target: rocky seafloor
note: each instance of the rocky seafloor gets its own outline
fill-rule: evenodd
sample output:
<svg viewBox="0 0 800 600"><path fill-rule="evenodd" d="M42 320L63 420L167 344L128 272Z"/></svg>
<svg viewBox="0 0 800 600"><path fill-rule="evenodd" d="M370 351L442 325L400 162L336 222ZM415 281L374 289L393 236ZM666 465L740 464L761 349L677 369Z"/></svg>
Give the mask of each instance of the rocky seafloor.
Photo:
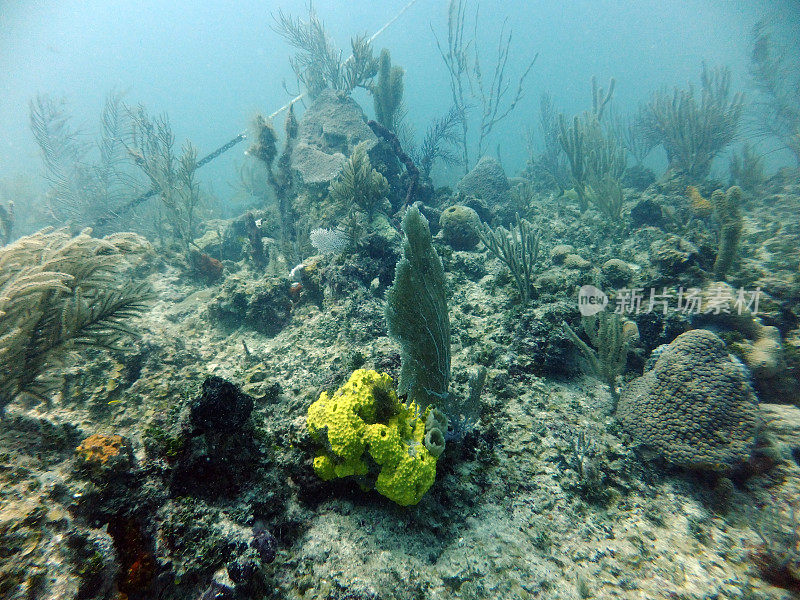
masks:
<svg viewBox="0 0 800 600"><path fill-rule="evenodd" d="M640 374L651 351L690 327L712 327L749 368L760 400L761 441L745 471L724 480L671 466L636 445L612 413L614 400L606 385L583 372L561 322L578 323L576 288L589 283L607 288L706 285L716 250L715 230L691 214L684 185L667 180L626 192L625 223L606 224L593 210L581 215L569 198L538 192L524 196L528 218L543 231L533 300L522 305L506 268L482 246L457 251L436 235L447 278L452 335L452 392L464 398L476 367L489 371L476 422L468 424L438 461L436 482L417 506L402 507L347 480L323 483L310 467L315 447L305 427L306 412L322 391L336 390L356 368L373 368L397 377L400 348L387 336L383 300L400 252L399 237L371 244L367 238L356 252L307 259L297 287L284 269L267 274L245 256L221 261L225 271L214 280L200 278L166 256L151 255L138 271L152 283L156 300L133 325L142 333L133 353L87 350L65 367L63 383L47 402L20 399L7 406L0 430L0 597L9 599L126 598L276 598L314 600L598 598L643 599L786 599L797 597L800 572L800 430L799 227L800 187L794 174L782 173L746 199L743 236L729 285L765 291L759 319L632 315L638 337L629 354L622 387ZM461 202L487 207L463 188L427 212L433 227L442 208ZM777 350L758 337L766 325L781 333ZM207 224L206 240L231 223Z"/></svg>

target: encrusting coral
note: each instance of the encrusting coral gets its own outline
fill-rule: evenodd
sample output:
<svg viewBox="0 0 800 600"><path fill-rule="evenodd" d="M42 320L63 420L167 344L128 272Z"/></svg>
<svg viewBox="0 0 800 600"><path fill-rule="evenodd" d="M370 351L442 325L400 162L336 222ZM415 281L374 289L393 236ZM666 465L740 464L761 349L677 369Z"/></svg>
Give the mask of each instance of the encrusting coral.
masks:
<svg viewBox="0 0 800 600"><path fill-rule="evenodd" d="M22 238L0 249L0 362L5 366L0 373L0 410L22 392L37 396L43 395L53 382L44 377L48 370L64 359L72 348L82 345L122 350L124 338L135 333L127 323L128 319L144 310L149 296L148 284L128 282L118 284L115 280L130 263L128 258L145 253L151 247L144 238L132 233L117 233L101 239L91 237L90 229L73 238L64 230L53 231L49 228Z"/></svg>
<svg viewBox="0 0 800 600"><path fill-rule="evenodd" d="M699 218L704 219L710 216L713 211L713 206L709 200L701 195L697 187L689 185L686 189L686 194L691 204L693 214Z"/></svg>

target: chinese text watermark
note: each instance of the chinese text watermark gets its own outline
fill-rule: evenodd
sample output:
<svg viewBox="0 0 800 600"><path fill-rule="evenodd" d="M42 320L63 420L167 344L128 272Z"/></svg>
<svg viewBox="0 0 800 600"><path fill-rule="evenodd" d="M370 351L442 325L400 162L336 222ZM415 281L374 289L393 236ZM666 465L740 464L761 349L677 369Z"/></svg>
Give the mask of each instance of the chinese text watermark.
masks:
<svg viewBox="0 0 800 600"><path fill-rule="evenodd" d="M659 312L666 316L670 311L689 315L708 314L735 314L740 315L748 313L757 316L762 292L760 286L751 291L744 288L736 290L726 286L715 286L707 290L680 287L674 288L620 288L613 294L614 313L625 315ZM610 302L609 297L601 290L591 285L581 286L578 295L578 308L583 316L590 316L601 312Z"/></svg>

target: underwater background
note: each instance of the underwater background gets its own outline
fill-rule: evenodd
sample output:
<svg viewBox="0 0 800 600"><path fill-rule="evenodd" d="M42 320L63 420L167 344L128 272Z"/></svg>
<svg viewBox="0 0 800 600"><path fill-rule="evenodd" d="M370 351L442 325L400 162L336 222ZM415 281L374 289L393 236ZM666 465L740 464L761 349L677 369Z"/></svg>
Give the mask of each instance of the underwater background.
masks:
<svg viewBox="0 0 800 600"><path fill-rule="evenodd" d="M513 1L470 0L134 2L0 0L0 599L294 599L313 600L510 599L787 599L800 597L800 8L797 2Z"/></svg>
<svg viewBox="0 0 800 600"><path fill-rule="evenodd" d="M289 100L281 82L293 80L287 44L271 28L272 14L279 9L298 12L304 3L250 2L159 3L155 2L32 2L5 0L1 12L2 97L0 107L0 126L5 133L0 161L7 172L28 171L39 159L25 119L29 100L39 92L67 98L77 120L94 125L105 97L111 90L125 91L128 102L144 102L153 113L168 112L179 140L188 137L201 148L213 149L243 129L243 125L257 112L271 112ZM674 5L655 1L515 2L481 4L479 37L487 52L493 53L497 35L505 20L515 39L510 71L522 69L526 60L539 53L517 113L537 115L540 93L548 90L561 110L572 115L586 109L588 81L595 75L604 82L613 76L619 80L614 102L621 113L631 111L656 88L682 85L697 78L701 61L731 67L736 86L745 87L751 47L745 42L754 23L769 16L787 40L798 40L800 8L790 0L765 3L697 0ZM439 56L432 30L445 32L448 2L418 2L380 36L377 46L390 48L396 60L406 71L406 99L415 99L407 119L420 135L429 122L450 107L447 72ZM339 47L346 47L351 35L375 32L408 4L400 0L388 0L377 5L318 1L314 5ZM507 122L497 132L495 145L502 140L502 154L512 172L521 168L526 158L524 136L518 135L520 125ZM224 194L233 158L225 156L207 168L217 193Z"/></svg>

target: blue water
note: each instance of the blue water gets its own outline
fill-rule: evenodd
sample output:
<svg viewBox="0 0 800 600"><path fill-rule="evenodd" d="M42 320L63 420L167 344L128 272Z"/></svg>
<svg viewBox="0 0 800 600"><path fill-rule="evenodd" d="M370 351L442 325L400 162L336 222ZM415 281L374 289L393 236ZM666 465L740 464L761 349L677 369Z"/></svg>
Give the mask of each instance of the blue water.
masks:
<svg viewBox="0 0 800 600"><path fill-rule="evenodd" d="M180 2L79 0L60 1L1 0L0 13L0 178L20 172L37 173L42 165L28 125L28 103L38 92L67 99L77 123L96 131L104 97L112 90L124 90L127 103L143 103L151 114L168 113L179 143L187 137L199 147L201 156L245 129L253 114L272 111L290 99L282 84L297 89L288 61L292 49L271 29L272 15L279 9L298 16L306 13L306 2L281 0ZM513 33L508 73L511 83L537 51L540 56L525 84L525 94L514 113L497 127L488 145L490 154L498 154L510 175L525 164L525 128L536 128L540 93L550 91L559 110L572 115L591 107L590 79L594 74L604 86L612 76L616 78L615 111L623 113L634 108L657 88L698 82L701 62L731 66L735 90L746 90L751 27L760 18L771 16L788 37L800 38L800 4L793 1L760 2L701 0L679 2L618 0L514 1L480 2L478 37L486 71L493 62L497 36L504 21ZM433 32L446 39L447 1L419 0L375 41L375 46L391 48L394 63L404 66L408 122L420 138L430 120L444 113L451 104L447 73L439 56ZM386 0L381 2L326 0L314 3L340 48L348 48L351 34L375 32L405 6L408 0ZM200 177L220 197L230 194L241 152L230 152L204 169ZM372 111L370 98L355 94L368 113ZM769 153L771 164L782 164L786 157ZM663 166L663 157L655 152L652 166ZM447 183L447 172L437 176Z"/></svg>

